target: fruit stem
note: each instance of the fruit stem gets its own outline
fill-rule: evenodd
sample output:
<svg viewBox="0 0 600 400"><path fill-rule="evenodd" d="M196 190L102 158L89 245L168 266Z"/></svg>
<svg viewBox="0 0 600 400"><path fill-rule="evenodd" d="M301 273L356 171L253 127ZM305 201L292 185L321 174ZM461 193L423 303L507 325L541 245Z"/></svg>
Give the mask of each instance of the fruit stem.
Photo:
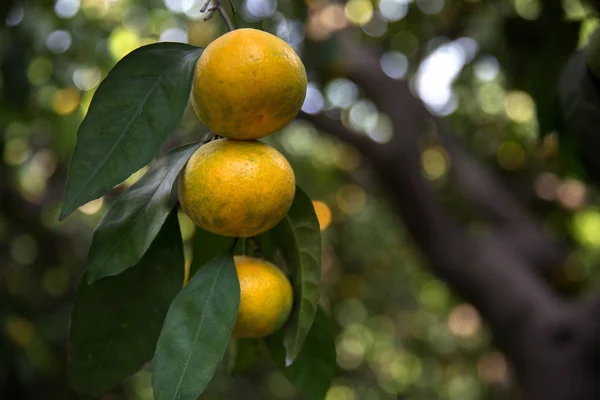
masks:
<svg viewBox="0 0 600 400"><path fill-rule="evenodd" d="M262 255L258 246L256 242L255 241L255 237L251 237L250 239L249 237L249 241L252 246L253 254L253 256L260 255L258 256L262 256Z"/></svg>

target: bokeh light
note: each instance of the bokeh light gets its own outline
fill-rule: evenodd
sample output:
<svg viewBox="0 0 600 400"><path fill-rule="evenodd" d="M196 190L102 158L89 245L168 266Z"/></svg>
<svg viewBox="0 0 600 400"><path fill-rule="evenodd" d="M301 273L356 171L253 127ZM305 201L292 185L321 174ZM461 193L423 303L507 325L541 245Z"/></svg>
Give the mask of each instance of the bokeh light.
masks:
<svg viewBox="0 0 600 400"><path fill-rule="evenodd" d="M54 7L54 12L55 10L56 15L62 18L71 18L75 16L78 12L80 8L80 0L56 0Z"/></svg>
<svg viewBox="0 0 600 400"><path fill-rule="evenodd" d="M445 1L443 0L416 0L417 5L422 12L426 14L433 15L439 13L443 9Z"/></svg>
<svg viewBox="0 0 600 400"><path fill-rule="evenodd" d="M422 167L426 177L432 180L438 179L446 175L449 169L450 163L450 157L444 148L440 146L427 149L422 153L421 158Z"/></svg>
<svg viewBox="0 0 600 400"><path fill-rule="evenodd" d="M484 354L477 363L477 370L480 377L486 382L490 384L497 384L505 382L508 376L508 366L506 360L502 354L498 352L489 352L491 353Z"/></svg>
<svg viewBox="0 0 600 400"><path fill-rule="evenodd" d="M583 182L576 179L566 179L557 185L556 192L556 197L562 206L570 210L575 210L580 208L584 205L586 198L586 188Z"/></svg>
<svg viewBox="0 0 600 400"><path fill-rule="evenodd" d="M384 73L390 77L394 79L399 79L403 78L406 74L408 70L409 63L407 57L403 53L395 51L391 51L383 54L380 60L380 65Z"/></svg>
<svg viewBox="0 0 600 400"><path fill-rule="evenodd" d="M335 107L346 108L352 105L356 100L358 96L358 87L352 82L345 78L337 78L328 83L325 89L328 102Z"/></svg>
<svg viewBox="0 0 600 400"><path fill-rule="evenodd" d="M370 21L373 16L373 7L372 3L368 0L350 0L346 3L345 10L345 15L349 22L355 25L362 25L366 24Z"/></svg>
<svg viewBox="0 0 600 400"><path fill-rule="evenodd" d="M66 89L61 89L55 92L52 102L52 107L55 112L60 115L67 115L71 113L76 110L79 105L80 101L80 93L76 89L70 88L64 88Z"/></svg>
<svg viewBox="0 0 600 400"><path fill-rule="evenodd" d="M379 9L383 17L389 21L398 21L405 17L408 11L408 7L410 2L409 0L379 0Z"/></svg>
<svg viewBox="0 0 600 400"><path fill-rule="evenodd" d="M524 123L533 119L535 115L535 104L533 100L526 92L520 91L507 92L504 99L505 105L505 110L508 117L514 121L520 123Z"/></svg>
<svg viewBox="0 0 600 400"><path fill-rule="evenodd" d="M474 65L474 71L477 78L481 81L485 82L494 80L498 76L500 69L499 63L496 57L490 55L486 55L479 59Z"/></svg>
<svg viewBox="0 0 600 400"><path fill-rule="evenodd" d="M533 20L537 19L540 15L542 10L542 3L538 0L513 0L514 4L515 10L519 16L525 19L529 20Z"/></svg>
<svg viewBox="0 0 600 400"><path fill-rule="evenodd" d="M309 83L307 86L307 91L305 99L301 109L305 112L309 114L317 114L323 109L324 103L323 97L319 89L313 84Z"/></svg>
<svg viewBox="0 0 600 400"><path fill-rule="evenodd" d="M525 150L521 144L517 142L513 141L505 141L499 148L497 154L498 162L500 166L504 169L508 171L514 171L518 170L523 167L526 158L526 154Z"/></svg>
<svg viewBox="0 0 600 400"><path fill-rule="evenodd" d="M573 216L572 223L572 229L574 236L578 242L584 245L595 248L600 247L600 212L595 209L587 209L578 212Z"/></svg>
<svg viewBox="0 0 600 400"><path fill-rule="evenodd" d="M70 48L72 44L72 38L71 34L67 31L63 30L55 30L48 35L46 39L46 45L49 50L54 53L58 54L66 52Z"/></svg>
<svg viewBox="0 0 600 400"><path fill-rule="evenodd" d="M475 334L481 326L481 319L476 309L472 306L468 304L459 304L451 312L448 318L448 327L453 334L459 337L467 338Z"/></svg>

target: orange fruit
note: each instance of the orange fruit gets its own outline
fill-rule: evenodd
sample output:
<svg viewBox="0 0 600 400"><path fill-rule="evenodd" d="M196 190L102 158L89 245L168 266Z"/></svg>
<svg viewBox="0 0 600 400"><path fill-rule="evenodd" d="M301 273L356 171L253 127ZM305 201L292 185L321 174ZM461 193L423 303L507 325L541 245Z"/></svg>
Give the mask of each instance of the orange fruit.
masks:
<svg viewBox="0 0 600 400"><path fill-rule="evenodd" d="M255 236L272 228L282 220L291 206L295 193L295 177L291 167L283 155L269 145L256 141L237 141L226 139L219 139L204 145L195 152L182 170L179 186L179 200L183 210L197 225L206 230L223 236L244 237Z"/></svg>
<svg viewBox="0 0 600 400"><path fill-rule="evenodd" d="M288 279L279 268L267 261L245 256L235 256L234 259L240 285L240 305L235 325L231 336L239 338L258 338L270 335L282 327L289 317L292 309L293 299L292 287Z"/></svg>
<svg viewBox="0 0 600 400"><path fill-rule="evenodd" d="M254 29L237 29L221 36L208 45L197 62L192 88L191 103L199 119L210 129L219 135L230 139L245 140L258 139L272 134L282 129L297 115L303 103L307 88L307 76L302 62L291 46L281 39L269 33Z"/></svg>

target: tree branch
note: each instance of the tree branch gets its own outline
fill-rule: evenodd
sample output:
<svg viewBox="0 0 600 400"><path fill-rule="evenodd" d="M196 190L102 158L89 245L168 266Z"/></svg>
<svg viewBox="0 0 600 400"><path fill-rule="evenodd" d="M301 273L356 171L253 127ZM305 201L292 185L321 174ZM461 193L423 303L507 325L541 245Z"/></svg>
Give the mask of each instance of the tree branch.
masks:
<svg viewBox="0 0 600 400"><path fill-rule="evenodd" d="M539 275L534 263L544 259L539 254L556 254L554 246L537 228L535 221L504 186L494 176L443 134L453 162L453 172L469 198L494 217L494 228L488 236L472 237L449 217L421 173L419 139L427 126L440 126L420 101L413 96L406 82L389 79L380 69L376 57L345 34L339 39L345 54L343 61L347 76L361 86L383 112L389 116L393 125L393 139L383 146L349 131L342 124L323 115L310 115L302 112L299 117L311 122L317 127L357 147L369 161L383 188L418 246L429 260L432 270L478 308L489 323L500 347L521 366L530 364L522 358L527 352L524 344L530 345L533 333L539 326L560 325L571 319L566 311L568 307L556 296ZM501 228L511 227L513 234L527 234L528 240L522 245L510 235L502 234Z"/></svg>
<svg viewBox="0 0 600 400"><path fill-rule="evenodd" d="M511 241L513 246L547 277L555 274L564 261L566 254L565 246L544 232L541 225L520 203L502 181L485 166L478 162L459 145L457 139L446 130L442 121L431 115L422 102L414 97L407 82L403 80L394 80L385 75L379 66L378 55L371 50L359 45L350 30L339 34L339 42L344 54L343 63L348 77L358 84L376 104L381 112L393 117L395 127L402 127L384 150L394 154L418 152L418 141L422 132L431 127L435 128L442 143L451 157L453 166L451 172L463 195L478 208L482 215L489 221ZM404 127L414 126L411 133Z"/></svg>

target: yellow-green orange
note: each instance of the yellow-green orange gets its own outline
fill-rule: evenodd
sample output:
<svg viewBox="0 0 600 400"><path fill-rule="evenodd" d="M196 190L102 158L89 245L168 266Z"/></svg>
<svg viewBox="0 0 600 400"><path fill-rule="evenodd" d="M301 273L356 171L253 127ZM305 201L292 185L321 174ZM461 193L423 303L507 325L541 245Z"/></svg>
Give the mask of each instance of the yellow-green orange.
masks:
<svg viewBox="0 0 600 400"><path fill-rule="evenodd" d="M241 140L258 139L272 134L282 129L297 115L303 103L307 88L307 77L303 63L290 45L278 37L266 32L254 29L238 29L225 34L208 45L197 62L192 90L191 100L194 110L201 121L214 132L224 137Z"/></svg>
<svg viewBox="0 0 600 400"><path fill-rule="evenodd" d="M293 294L290 282L280 269L271 263L260 259L244 256L236 256L234 259L240 285L240 305L235 325L231 336L241 338L260 338L273 333L282 327L289 317L293 302Z"/></svg>
<svg viewBox="0 0 600 400"><path fill-rule="evenodd" d="M256 141L237 141L226 139L221 139L209 143L199 148L192 156L182 171L179 186L179 199L183 210L197 225L206 230L220 235L238 237L249 237L257 235L270 229L282 220L291 206L295 192L295 179L293 171L285 157L269 145Z"/></svg>

